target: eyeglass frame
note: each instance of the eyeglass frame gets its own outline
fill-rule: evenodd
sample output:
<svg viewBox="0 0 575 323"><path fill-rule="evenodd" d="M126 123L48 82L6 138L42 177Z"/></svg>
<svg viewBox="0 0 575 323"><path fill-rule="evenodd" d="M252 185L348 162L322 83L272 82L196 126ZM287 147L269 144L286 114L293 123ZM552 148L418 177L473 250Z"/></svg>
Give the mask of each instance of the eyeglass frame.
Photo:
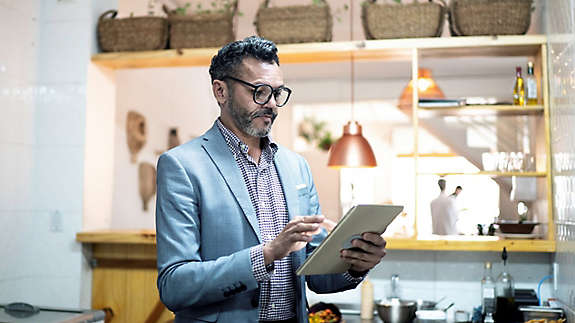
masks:
<svg viewBox="0 0 575 323"><path fill-rule="evenodd" d="M271 85L267 84L253 84L243 80L230 76L225 76L221 80L229 79L233 80L247 86L251 87L253 90L253 102L259 105L264 105L268 103L273 95L280 89L287 90L288 95L284 103L281 105L279 105L276 100L276 107L282 107L286 105L291 95L292 91L290 88L283 86L274 89ZM259 103L256 99L257 90L262 87L267 87L271 89L270 94L267 99L263 103Z"/></svg>

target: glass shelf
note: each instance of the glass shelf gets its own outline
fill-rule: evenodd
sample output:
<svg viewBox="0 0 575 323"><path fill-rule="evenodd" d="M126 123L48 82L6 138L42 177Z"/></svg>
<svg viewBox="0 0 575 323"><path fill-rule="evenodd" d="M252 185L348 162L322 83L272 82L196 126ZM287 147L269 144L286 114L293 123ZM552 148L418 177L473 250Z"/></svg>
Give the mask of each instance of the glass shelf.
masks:
<svg viewBox="0 0 575 323"><path fill-rule="evenodd" d="M482 116L486 115L509 116L536 115L543 115L544 110L544 106L540 105L525 106L511 105L465 105L467 106L455 107L419 107L421 117L430 116L458 116L462 115L471 116Z"/></svg>
<svg viewBox="0 0 575 323"><path fill-rule="evenodd" d="M439 172L435 173L431 172L421 172L417 175L435 175L439 176L458 175L478 175L498 177L510 177L514 176L521 177L546 177L548 173L544 172L508 172L486 171L482 171L478 172Z"/></svg>

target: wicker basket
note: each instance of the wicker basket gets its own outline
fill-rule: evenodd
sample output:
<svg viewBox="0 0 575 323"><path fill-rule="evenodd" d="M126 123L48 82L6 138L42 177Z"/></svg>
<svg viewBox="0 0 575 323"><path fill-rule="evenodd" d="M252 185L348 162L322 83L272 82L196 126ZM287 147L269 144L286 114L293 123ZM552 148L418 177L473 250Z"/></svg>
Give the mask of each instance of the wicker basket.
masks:
<svg viewBox="0 0 575 323"><path fill-rule="evenodd" d="M255 23L258 35L262 37L270 40L278 44L289 43L318 42L327 42L332 40L332 18L329 5L323 0L321 5L307 5L276 7L269 7L269 0L266 0L257 12Z"/></svg>
<svg viewBox="0 0 575 323"><path fill-rule="evenodd" d="M372 0L362 5L362 21L366 39L416 38L419 37L439 37L442 33L447 9L444 0L437 0L433 2L402 4L377 4L375 0Z"/></svg>
<svg viewBox="0 0 575 323"><path fill-rule="evenodd" d="M135 17L116 19L117 10L110 10L105 12L100 16L97 27L98 35L98 41L102 52L136 51L153 50L157 50L166 48L168 36L168 24L166 19L161 17Z"/></svg>
<svg viewBox="0 0 575 323"><path fill-rule="evenodd" d="M188 15L175 14L173 11L169 11L165 5L163 6L164 10L168 15L168 19L170 27L169 47L174 49L191 48L219 47L235 40L234 27L233 19L237 10L237 1L233 1L232 9L224 12L207 12Z"/></svg>
<svg viewBox="0 0 575 323"><path fill-rule="evenodd" d="M450 31L452 35L457 36L492 35L515 35L524 34L528 31L530 24L532 8L532 0L452 0L449 10Z"/></svg>

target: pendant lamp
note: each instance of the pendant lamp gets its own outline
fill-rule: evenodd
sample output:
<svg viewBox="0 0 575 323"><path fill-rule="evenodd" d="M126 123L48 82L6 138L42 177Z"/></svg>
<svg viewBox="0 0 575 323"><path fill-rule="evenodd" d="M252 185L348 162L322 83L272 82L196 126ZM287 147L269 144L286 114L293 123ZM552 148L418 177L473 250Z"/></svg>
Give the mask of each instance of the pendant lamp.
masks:
<svg viewBox="0 0 575 323"><path fill-rule="evenodd" d="M430 69L425 68L418 68L418 95L419 99L444 99L445 95L432 77ZM411 109L412 107L413 79L409 81L409 82L402 92L399 99L399 107L402 109Z"/></svg>
<svg viewBox="0 0 575 323"><path fill-rule="evenodd" d="M354 121L354 88L355 84L354 69L354 58L352 53L350 59L350 68L351 84L350 88L351 94L351 120L343 128L343 134L341 138L331 146L329 153L328 166L332 168L355 167L376 167L377 165L374 153L368 141L362 136L362 128L358 121ZM353 40L353 0L350 2L350 40Z"/></svg>

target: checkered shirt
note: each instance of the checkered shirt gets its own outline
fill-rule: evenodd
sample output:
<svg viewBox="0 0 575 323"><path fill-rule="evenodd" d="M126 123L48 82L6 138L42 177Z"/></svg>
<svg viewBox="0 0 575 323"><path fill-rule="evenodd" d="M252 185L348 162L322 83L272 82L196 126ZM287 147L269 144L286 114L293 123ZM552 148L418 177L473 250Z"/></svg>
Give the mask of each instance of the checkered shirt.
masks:
<svg viewBox="0 0 575 323"><path fill-rule="evenodd" d="M268 273L264 263L263 248L264 244L271 242L282 230L289 221L287 206L278 174L273 159L279 147L268 137L262 138L262 153L258 164L248 153L248 146L244 143L232 132L228 129L217 119L217 124L240 169L257 216L261 236L263 243L251 248L250 255L254 275L260 286L259 304L260 308L259 320L286 320L296 316L295 302L296 302L294 273L291 268L291 257L287 257L274 261L274 269Z"/></svg>

